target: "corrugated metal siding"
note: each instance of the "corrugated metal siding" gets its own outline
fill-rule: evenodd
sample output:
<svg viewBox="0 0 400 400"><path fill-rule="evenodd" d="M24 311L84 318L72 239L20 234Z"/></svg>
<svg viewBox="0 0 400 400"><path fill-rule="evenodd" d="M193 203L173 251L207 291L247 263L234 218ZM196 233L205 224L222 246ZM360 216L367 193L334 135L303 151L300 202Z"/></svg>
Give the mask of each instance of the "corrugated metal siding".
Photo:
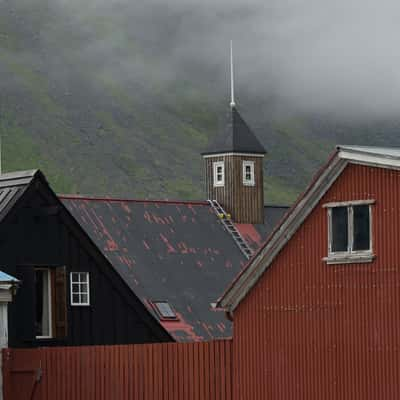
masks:
<svg viewBox="0 0 400 400"><path fill-rule="evenodd" d="M205 158L205 173L206 191L208 199L214 199L218 200L225 210L231 214L234 221L239 223L260 224L264 223L264 203L263 180L263 158L259 157L232 155L227 156L218 156L210 158ZM223 187L214 187L213 182L213 162L218 161L225 161L225 183ZM253 161L255 172L255 186L244 186L242 180L243 180L242 161Z"/></svg>
<svg viewBox="0 0 400 400"><path fill-rule="evenodd" d="M397 399L400 395L400 331L400 172L351 164L344 171L275 260L257 284L234 312L234 387L235 399L370 399ZM334 201L360 200L373 199L377 202L372 206L373 224L373 247L376 258L372 263L337 265L328 265L322 260L327 254L327 212L321 204Z"/></svg>
<svg viewBox="0 0 400 400"><path fill-rule="evenodd" d="M231 340L220 341L185 344L130 345L118 346L98 346L71 348L49 348L16 350L6 349L3 353L4 400L111 400L232 400Z"/></svg>

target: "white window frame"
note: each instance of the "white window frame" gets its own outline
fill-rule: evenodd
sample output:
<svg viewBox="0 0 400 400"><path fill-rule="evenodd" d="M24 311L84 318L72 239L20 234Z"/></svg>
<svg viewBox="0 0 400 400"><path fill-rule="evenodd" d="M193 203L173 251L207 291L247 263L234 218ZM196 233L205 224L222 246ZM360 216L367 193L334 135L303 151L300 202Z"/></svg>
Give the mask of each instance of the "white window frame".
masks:
<svg viewBox="0 0 400 400"><path fill-rule="evenodd" d="M351 201L331 203L328 203L322 206L327 209L328 223L328 256L323 259L329 264L352 263L370 262L374 259L373 248L373 243L372 232L373 234L372 205L376 202L373 200L359 200L355 201ZM365 250L353 250L354 234L354 216L353 218L354 211L354 207L361 205L369 205L369 238L370 240L369 249ZM347 207L347 213L348 241L348 247L347 251L332 251L332 209L337 207Z"/></svg>
<svg viewBox="0 0 400 400"><path fill-rule="evenodd" d="M255 165L254 161L243 161L242 173L243 179L243 184L246 186L255 186ZM246 178L246 169L249 165L250 169L251 178L249 179Z"/></svg>
<svg viewBox="0 0 400 400"><path fill-rule="evenodd" d="M71 306L90 306L90 276L89 272L81 271L74 271L70 272L70 302ZM87 284L87 293L83 292L74 293L73 290L73 284L83 284L83 283ZM81 295L83 294L87 294L87 302L74 302L73 298L73 294L77 294ZM80 274L85 274L86 278L86 281L81 281L80 278ZM73 276L78 273L79 279L78 281L74 280L73 281Z"/></svg>
<svg viewBox="0 0 400 400"><path fill-rule="evenodd" d="M52 284L51 273L51 269L47 268L35 268L35 271L45 271L47 276L48 294L48 307L49 329L49 335L44 335L36 336L36 339L49 339L53 338L53 329L52 302Z"/></svg>
<svg viewBox="0 0 400 400"><path fill-rule="evenodd" d="M213 183L214 187L222 187L224 186L225 178L225 170L224 161L215 161L217 162L213 162ZM221 176L222 174L222 179L220 180L218 180L218 168L221 167L222 169Z"/></svg>

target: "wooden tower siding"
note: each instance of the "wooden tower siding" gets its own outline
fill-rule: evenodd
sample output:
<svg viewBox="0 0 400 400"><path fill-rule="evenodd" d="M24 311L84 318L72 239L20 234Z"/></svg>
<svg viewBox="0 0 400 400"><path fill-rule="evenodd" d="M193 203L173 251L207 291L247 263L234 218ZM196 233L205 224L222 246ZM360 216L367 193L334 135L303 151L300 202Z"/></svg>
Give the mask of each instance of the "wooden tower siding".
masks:
<svg viewBox="0 0 400 400"><path fill-rule="evenodd" d="M269 267L261 278L234 312L234 383L233 392L236 400L287 399L327 400L348 399L356 400L395 399L400 398L399 364L400 334L400 171L362 166L353 164L347 167ZM322 207L324 203L342 201L372 199L376 201L372 206L373 251L377 258L371 263L328 265L322 260L327 254L327 209Z"/></svg>
<svg viewBox="0 0 400 400"><path fill-rule="evenodd" d="M212 200L216 199L232 217L233 220L238 223L247 223L251 224L264 223L264 203L263 180L263 157L248 156L240 155L220 155L222 156L205 157L205 177L207 198ZM225 182L223 187L214 187L213 163L217 161L225 161ZM243 184L243 161L254 161L255 177L255 186L247 186Z"/></svg>

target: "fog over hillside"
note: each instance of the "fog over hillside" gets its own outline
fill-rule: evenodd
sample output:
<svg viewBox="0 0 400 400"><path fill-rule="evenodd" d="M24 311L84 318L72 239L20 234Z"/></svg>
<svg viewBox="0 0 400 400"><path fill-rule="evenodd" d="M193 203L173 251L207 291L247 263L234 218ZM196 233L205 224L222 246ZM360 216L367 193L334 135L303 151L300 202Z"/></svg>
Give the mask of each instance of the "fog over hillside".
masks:
<svg viewBox="0 0 400 400"><path fill-rule="evenodd" d="M269 202L291 202L337 143L400 146L398 106L400 102L400 59L396 44L400 3L389 1L376 2L355 0L308 0L230 0L170 0L166 2L159 0L0 0L0 132L3 137L5 170L42 167L57 191L141 197L203 198L200 153L218 132L224 121L229 102L229 40L234 40L237 102L243 115L269 152L266 165L266 197Z"/></svg>
<svg viewBox="0 0 400 400"><path fill-rule="evenodd" d="M160 60L159 70L160 78L175 81L190 65L216 73L223 85L227 66L228 41L234 39L238 83L243 91L253 92L259 96L274 96L303 111L336 113L347 117L364 116L382 117L397 116L400 97L400 52L397 45L400 29L398 22L400 14L400 3L393 0L379 2L355 0L338 0L334 2L326 0L269 0L219 0L215 1L173 0L166 2L155 0L143 2L128 0L100 0L88 1L52 0L59 1L61 13L70 13L76 20L75 28L85 31L87 18L94 18L105 21L111 17L126 16L121 34L135 41L140 41L147 51L156 53ZM98 67L113 67L108 62L117 55L115 39L105 36L98 38L91 38L83 43L82 51L96 58L102 55L106 58ZM124 71L127 79L140 72L141 65L127 54L119 60L119 72Z"/></svg>

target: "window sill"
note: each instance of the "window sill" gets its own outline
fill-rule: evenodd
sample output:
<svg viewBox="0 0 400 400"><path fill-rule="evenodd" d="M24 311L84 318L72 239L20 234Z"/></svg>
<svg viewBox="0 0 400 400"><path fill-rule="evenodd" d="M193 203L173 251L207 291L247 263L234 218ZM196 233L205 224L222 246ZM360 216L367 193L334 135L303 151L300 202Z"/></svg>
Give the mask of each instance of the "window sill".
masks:
<svg viewBox="0 0 400 400"><path fill-rule="evenodd" d="M375 259L375 255L371 253L364 254L362 253L352 253L354 254L333 255L327 256L329 257L324 257L323 260L325 262L329 265L334 264L340 264L363 263L367 263L371 262Z"/></svg>
<svg viewBox="0 0 400 400"><path fill-rule="evenodd" d="M45 346L65 346L67 343L67 337L59 338L53 337L51 338L36 338L33 340L26 340L23 342L29 343L33 345L44 347Z"/></svg>

